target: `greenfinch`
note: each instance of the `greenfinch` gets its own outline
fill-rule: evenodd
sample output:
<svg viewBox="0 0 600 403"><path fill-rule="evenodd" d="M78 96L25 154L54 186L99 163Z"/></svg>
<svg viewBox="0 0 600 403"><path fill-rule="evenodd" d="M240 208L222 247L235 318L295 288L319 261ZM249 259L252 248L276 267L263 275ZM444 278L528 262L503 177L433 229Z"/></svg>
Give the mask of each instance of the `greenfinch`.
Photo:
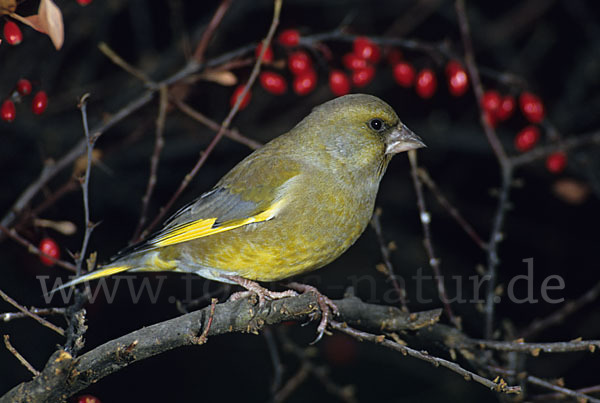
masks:
<svg viewBox="0 0 600 403"><path fill-rule="evenodd" d="M214 281L237 284L252 292L256 292L261 300L288 296L290 292L276 293L259 286L255 281L278 281L322 267L336 259L353 244L365 229L371 218L380 181L393 155L404 151L424 147L422 140L404 125L390 106L379 98L363 94L352 94L337 98L320 105L288 132L274 139L242 160L210 190L176 212L161 229L146 240L119 253L107 264L94 271L63 284L61 288L122 272L165 271L193 273ZM321 335L327 323L320 325Z"/></svg>

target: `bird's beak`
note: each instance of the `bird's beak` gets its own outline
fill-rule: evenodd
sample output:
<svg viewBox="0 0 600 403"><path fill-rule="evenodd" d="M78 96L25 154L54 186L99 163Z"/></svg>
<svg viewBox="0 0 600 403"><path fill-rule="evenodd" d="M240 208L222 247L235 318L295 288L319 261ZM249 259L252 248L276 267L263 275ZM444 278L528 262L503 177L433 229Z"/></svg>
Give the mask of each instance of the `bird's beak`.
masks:
<svg viewBox="0 0 600 403"><path fill-rule="evenodd" d="M399 123L392 131L388 133L385 139L386 148L385 153L392 155L414 149L426 147L420 137L415 134L407 127L403 123Z"/></svg>

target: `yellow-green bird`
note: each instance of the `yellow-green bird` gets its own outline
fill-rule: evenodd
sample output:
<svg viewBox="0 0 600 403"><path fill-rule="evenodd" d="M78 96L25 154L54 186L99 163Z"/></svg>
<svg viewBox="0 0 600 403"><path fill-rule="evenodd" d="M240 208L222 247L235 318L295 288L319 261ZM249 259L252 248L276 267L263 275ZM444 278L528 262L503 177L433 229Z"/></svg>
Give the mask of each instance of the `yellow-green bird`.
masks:
<svg viewBox="0 0 600 403"><path fill-rule="evenodd" d="M322 267L336 259L353 244L365 229L371 218L380 181L392 156L400 152L424 147L423 142L402 123L392 108L378 97L362 94L351 94L334 99L317 107L290 131L276 138L244 159L222 178L214 187L174 214L161 229L146 240L121 252L110 262L99 269L64 284L61 288L122 272L165 271L193 273L212 280L240 285L252 292L258 293L261 300L286 296L291 292L276 293L259 286L255 281L278 281ZM319 331L321 335L326 325L325 311Z"/></svg>

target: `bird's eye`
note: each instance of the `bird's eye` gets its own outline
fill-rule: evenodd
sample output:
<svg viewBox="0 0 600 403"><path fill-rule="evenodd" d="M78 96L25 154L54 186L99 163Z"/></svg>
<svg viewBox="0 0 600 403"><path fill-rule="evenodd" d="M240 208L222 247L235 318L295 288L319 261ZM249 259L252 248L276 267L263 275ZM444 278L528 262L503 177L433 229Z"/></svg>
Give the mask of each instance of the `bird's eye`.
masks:
<svg viewBox="0 0 600 403"><path fill-rule="evenodd" d="M376 118L369 121L369 127L375 131L380 131L384 128L384 124L382 120L378 118Z"/></svg>

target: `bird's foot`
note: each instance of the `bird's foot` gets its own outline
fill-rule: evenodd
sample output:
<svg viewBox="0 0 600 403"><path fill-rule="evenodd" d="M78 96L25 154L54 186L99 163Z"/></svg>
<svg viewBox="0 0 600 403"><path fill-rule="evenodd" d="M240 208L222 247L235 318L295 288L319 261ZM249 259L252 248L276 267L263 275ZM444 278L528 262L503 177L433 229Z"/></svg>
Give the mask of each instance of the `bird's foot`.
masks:
<svg viewBox="0 0 600 403"><path fill-rule="evenodd" d="M318 304L321 311L321 319L317 329L318 336L311 344L317 343L322 337L326 330L331 314L338 315L339 311L338 307L334 304L332 300L318 291L315 287L308 285L295 282L286 283L286 286L299 292L305 293L310 292L314 293L316 295Z"/></svg>
<svg viewBox="0 0 600 403"><path fill-rule="evenodd" d="M234 282L247 290L248 291L242 291L232 294L229 299L233 301L248 297L250 295L254 294L258 296L259 302L259 306L263 306L266 300L272 300L295 296L299 295L293 290L288 290L281 292L272 291L265 288L255 282L236 275L224 275L225 278Z"/></svg>

